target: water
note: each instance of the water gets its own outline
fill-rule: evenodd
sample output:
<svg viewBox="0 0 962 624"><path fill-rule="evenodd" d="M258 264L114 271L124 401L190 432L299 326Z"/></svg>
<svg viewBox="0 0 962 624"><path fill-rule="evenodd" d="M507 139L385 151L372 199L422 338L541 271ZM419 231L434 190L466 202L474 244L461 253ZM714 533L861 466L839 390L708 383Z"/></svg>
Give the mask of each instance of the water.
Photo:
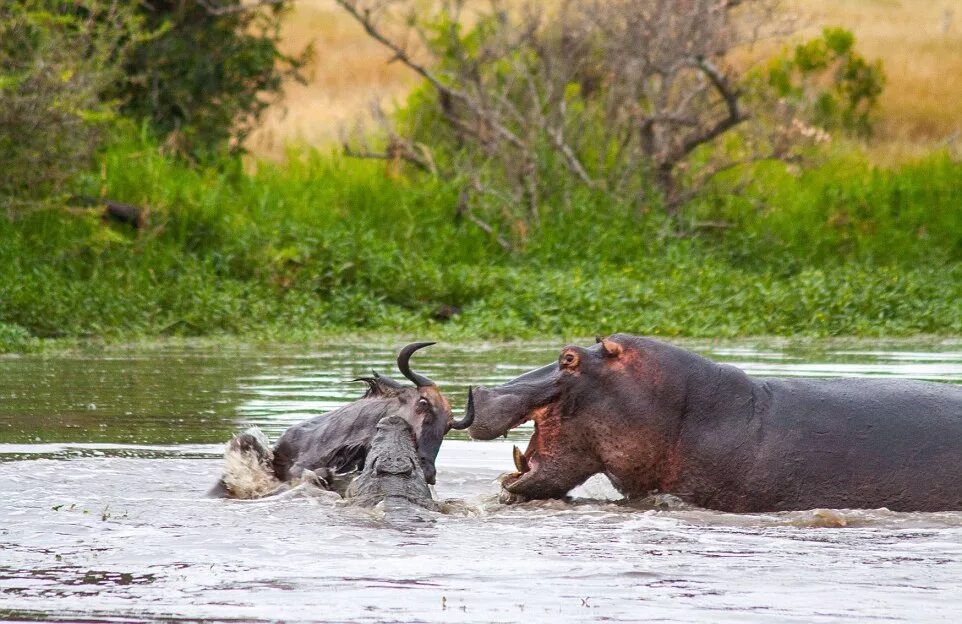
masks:
<svg viewBox="0 0 962 624"><path fill-rule="evenodd" d="M288 425L356 398L361 387L343 382L372 368L390 372L394 345L331 345L319 348L173 348L97 354L0 358L0 617L68 620L191 619L217 620L490 622L495 621L776 621L827 622L852 619L884 621L956 621L962 602L962 513L911 514L874 511L818 510L780 514L738 515L674 507L666 502L626 508L606 481L597 477L577 490L575 504L553 502L504 507L496 503L496 476L512 469L511 444L524 445L525 430L514 432L508 441L474 442L455 434L441 448L436 496L465 501L455 512L426 522L400 522L313 496L256 501L209 500L201 496L218 476L221 444L236 430L257 423L275 439ZM962 383L962 344L941 343L906 345L687 344L696 351L764 375L882 375ZM415 368L433 377L459 406L468 383L494 383L555 359L559 344L435 347L415 356Z"/></svg>

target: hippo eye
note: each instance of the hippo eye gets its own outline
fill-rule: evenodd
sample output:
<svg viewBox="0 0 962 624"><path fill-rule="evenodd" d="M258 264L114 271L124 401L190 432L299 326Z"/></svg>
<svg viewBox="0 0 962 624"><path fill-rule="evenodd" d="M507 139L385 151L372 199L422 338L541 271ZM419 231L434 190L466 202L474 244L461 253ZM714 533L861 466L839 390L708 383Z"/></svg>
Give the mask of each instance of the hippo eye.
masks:
<svg viewBox="0 0 962 624"><path fill-rule="evenodd" d="M578 363L578 356L574 353L568 352L561 355L561 366L569 368L576 366Z"/></svg>
<svg viewBox="0 0 962 624"><path fill-rule="evenodd" d="M418 400L417 404L418 408L424 409L428 409L430 407L430 403L427 399L422 397Z"/></svg>

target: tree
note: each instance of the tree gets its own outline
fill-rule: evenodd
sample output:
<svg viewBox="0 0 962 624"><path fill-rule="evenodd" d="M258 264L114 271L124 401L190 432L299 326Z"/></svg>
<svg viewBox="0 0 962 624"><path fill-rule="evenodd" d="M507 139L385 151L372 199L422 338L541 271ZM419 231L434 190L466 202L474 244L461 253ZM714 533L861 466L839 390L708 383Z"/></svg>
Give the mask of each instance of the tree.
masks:
<svg viewBox="0 0 962 624"><path fill-rule="evenodd" d="M99 145L116 115L116 103L101 97L102 92L121 76L119 64L129 47L142 40L141 24L126 2L118 0L11 0L0 5L0 170L0 195L11 214L17 208L36 204L64 192L65 185L76 173L89 167Z"/></svg>
<svg viewBox="0 0 962 624"><path fill-rule="evenodd" d="M356 139L345 147L349 154L402 160L460 182L462 186L460 213L493 235L507 248L517 247L546 204L564 205L580 192L604 193L614 201L631 201L648 207L661 206L670 215L718 173L761 159L794 160L809 139L806 126L792 116L792 108L767 110L763 119L748 107L741 72L729 62L733 52L781 27L770 2L763 0L565 0L546 12L541 2L510 11L495 0L490 9L468 16L465 0L446 0L430 15L411 3L336 0L371 36L393 51L394 58L422 76L426 84L388 130L387 149L378 153Z"/></svg>
<svg viewBox="0 0 962 624"><path fill-rule="evenodd" d="M826 129L839 130L860 136L869 136L872 131L872 117L886 80L881 61L869 62L855 50L855 38L852 32L836 27L823 29L821 36L795 46L794 50L774 56L763 73L768 84L777 96L791 101L799 110L804 111L813 122Z"/></svg>
<svg viewBox="0 0 962 624"><path fill-rule="evenodd" d="M124 64L126 77L115 84L111 94L123 101L123 113L133 117L146 120L154 131L179 153L202 159L226 151L239 152L245 138L268 106L280 99L284 79L302 80L300 70L311 51L292 56L282 53L278 47L281 21L290 1L279 1L246 3L241 0L141 0L136 11L148 30L158 33L134 48Z"/></svg>

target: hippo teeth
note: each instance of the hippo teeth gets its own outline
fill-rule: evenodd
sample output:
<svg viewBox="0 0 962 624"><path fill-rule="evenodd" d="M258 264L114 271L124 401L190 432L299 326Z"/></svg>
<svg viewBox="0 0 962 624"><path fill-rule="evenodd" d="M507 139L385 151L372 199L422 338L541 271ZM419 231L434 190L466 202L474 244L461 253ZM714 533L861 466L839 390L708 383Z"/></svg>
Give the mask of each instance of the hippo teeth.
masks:
<svg viewBox="0 0 962 624"><path fill-rule="evenodd" d="M528 462L520 449L516 445L513 448L513 457L515 466L519 472L523 474L529 471L529 467Z"/></svg>

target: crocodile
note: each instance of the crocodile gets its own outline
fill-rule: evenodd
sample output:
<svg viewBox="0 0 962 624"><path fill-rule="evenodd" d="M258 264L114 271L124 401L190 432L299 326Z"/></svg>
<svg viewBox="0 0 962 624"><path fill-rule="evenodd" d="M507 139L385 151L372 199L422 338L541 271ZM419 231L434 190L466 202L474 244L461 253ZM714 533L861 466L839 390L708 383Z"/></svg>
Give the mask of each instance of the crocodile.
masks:
<svg viewBox="0 0 962 624"><path fill-rule="evenodd" d="M347 487L344 498L359 506L372 508L382 504L387 509L412 505L433 511L441 511L433 497L419 461L413 428L404 418L393 414L378 421L362 471Z"/></svg>

